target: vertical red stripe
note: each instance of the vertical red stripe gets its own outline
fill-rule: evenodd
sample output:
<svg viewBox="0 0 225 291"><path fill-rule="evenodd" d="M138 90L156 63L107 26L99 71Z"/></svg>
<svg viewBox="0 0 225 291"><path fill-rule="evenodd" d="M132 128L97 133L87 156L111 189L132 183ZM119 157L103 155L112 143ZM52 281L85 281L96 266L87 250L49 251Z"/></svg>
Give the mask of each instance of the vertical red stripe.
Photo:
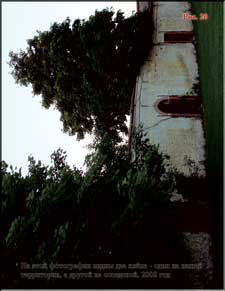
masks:
<svg viewBox="0 0 225 291"><path fill-rule="evenodd" d="M140 10L140 8L139 1L136 2L137 6L136 5L137 9L137 12L141 11Z"/></svg>

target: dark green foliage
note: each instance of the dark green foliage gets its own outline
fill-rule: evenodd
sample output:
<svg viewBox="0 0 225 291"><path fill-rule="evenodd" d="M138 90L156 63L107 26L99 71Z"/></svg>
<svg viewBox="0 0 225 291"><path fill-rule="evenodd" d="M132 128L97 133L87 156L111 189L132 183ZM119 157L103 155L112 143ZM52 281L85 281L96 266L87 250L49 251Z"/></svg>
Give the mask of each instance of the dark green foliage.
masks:
<svg viewBox="0 0 225 291"><path fill-rule="evenodd" d="M151 15L147 12L137 13L126 19L120 10L115 14L110 8L95 12L87 21L76 19L71 27L69 17L62 23L54 23L48 31L40 32L34 38L27 41L28 45L27 50L16 53L10 52L10 65L13 69L12 74L18 84L26 85L31 84L35 95L42 94L42 104L46 109L53 105L60 111L63 124L64 131L72 135L77 134L78 139L83 138L85 133L93 133L100 135L107 133L114 138L119 138L118 131L128 132L125 124L126 116L129 112L132 86L141 66L148 55L151 47L153 27Z"/></svg>
<svg viewBox="0 0 225 291"><path fill-rule="evenodd" d="M203 12L209 16L207 21L198 21L194 22L194 30L196 42L196 47L199 65L200 83L200 92L202 97L204 109L204 124L206 139L207 160L208 188L211 198L210 204L213 210L214 240L214 259L215 288L222 288L224 280L224 245L223 241L224 233L224 148L224 62L224 42L222 41L224 37L224 9L223 2L216 1L215 3L210 1L198 2L200 1L191 1L192 13L198 15ZM207 50L205 45L207 43Z"/></svg>
<svg viewBox="0 0 225 291"><path fill-rule="evenodd" d="M85 173L75 168L71 169L67 164L65 152L60 149L52 154L53 166L47 167L29 157L29 172L26 177L22 177L20 172L8 171L6 164L2 161L2 199L3 203L2 212L4 219L4 238L6 253L9 252L14 261L33 263L54 262L135 262L140 261L163 262L167 259L182 260L180 253L179 236L174 227L174 221L175 217L169 199L171 192L175 189L173 172L168 168L167 157L159 153L157 148L149 144L147 139L140 133L136 133L136 155L131 162L126 144L119 145L107 135L96 139L92 146L92 153L86 158L87 172ZM15 205L19 200L19 204Z"/></svg>

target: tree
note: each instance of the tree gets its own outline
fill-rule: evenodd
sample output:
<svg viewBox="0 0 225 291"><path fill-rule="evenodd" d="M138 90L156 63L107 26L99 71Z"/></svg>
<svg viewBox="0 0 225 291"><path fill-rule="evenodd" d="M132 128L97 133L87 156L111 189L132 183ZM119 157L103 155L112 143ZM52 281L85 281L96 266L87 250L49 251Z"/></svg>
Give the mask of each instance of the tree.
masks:
<svg viewBox="0 0 225 291"><path fill-rule="evenodd" d="M159 153L156 146L151 146L141 133L136 133L136 156L131 162L127 149L127 144L119 145L106 134L101 138L96 137L95 143L91 146L93 150L87 158L87 172L84 173L76 168L70 168L66 162L66 153L59 149L51 155L53 165L46 167L29 156L29 173L25 178L15 171L9 171L7 165L2 161L2 197L3 237L5 253L10 253L12 262L42 263L47 262L68 263L85 262L89 263L148 262L164 262L168 259L178 262L182 262L184 253L180 241L181 237L174 226L174 221L171 222L168 218L174 217L173 208L169 198L171 193L174 189L174 175L167 163L168 157ZM15 209L15 202L21 201ZM9 255L4 258L9 263Z"/></svg>
<svg viewBox="0 0 225 291"><path fill-rule="evenodd" d="M133 84L141 66L148 55L151 45L151 37L153 30L151 15L147 12L137 13L128 18L124 17L123 13L119 11L114 15L113 9L105 9L97 12L87 20L76 19L71 26L69 17L63 23L54 23L48 31L40 32L35 36L27 41L28 45L27 49L18 53L10 52L10 60L9 64L12 68L12 74L18 84L26 86L31 83L34 95L42 95L42 104L46 109L53 105L60 111L64 131L72 135L76 134L78 139L83 138L85 133L94 133L100 136L106 132L114 138L118 138L118 132L128 132L125 124L126 116L129 112L131 93Z"/></svg>

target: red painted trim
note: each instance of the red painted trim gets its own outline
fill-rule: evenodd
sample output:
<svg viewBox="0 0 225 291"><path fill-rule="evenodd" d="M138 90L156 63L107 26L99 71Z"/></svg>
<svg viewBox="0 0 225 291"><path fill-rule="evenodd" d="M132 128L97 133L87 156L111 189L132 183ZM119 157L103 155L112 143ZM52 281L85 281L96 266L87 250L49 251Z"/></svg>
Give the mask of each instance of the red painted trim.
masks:
<svg viewBox="0 0 225 291"><path fill-rule="evenodd" d="M131 144L132 132L134 120L134 113L135 101L136 85L136 79L135 79L133 87L131 99L130 116L130 122L128 134L128 143L129 153L131 150Z"/></svg>
<svg viewBox="0 0 225 291"><path fill-rule="evenodd" d="M199 117L202 115L199 113L166 113L160 110L159 107L159 103L163 101L164 100L169 100L167 99L174 100L180 100L181 98L185 98L191 101L193 100L194 101L199 100L199 97L197 96L165 96L160 98L154 103L153 108L162 116L179 117Z"/></svg>
<svg viewBox="0 0 225 291"><path fill-rule="evenodd" d="M137 12L140 12L140 6L139 1L136 1L136 6Z"/></svg>
<svg viewBox="0 0 225 291"><path fill-rule="evenodd" d="M193 41L193 32L191 31L172 31L170 32L165 32L164 35L164 42L167 43L189 43Z"/></svg>

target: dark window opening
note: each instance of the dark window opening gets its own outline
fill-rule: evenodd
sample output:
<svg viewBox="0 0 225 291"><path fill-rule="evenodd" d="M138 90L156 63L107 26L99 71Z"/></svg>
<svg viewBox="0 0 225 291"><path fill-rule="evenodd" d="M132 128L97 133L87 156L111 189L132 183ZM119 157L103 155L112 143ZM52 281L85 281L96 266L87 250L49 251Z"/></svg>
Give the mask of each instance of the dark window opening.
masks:
<svg viewBox="0 0 225 291"><path fill-rule="evenodd" d="M193 32L191 31L187 31L183 32L179 31L180 32L165 32L164 35L164 42L171 43L179 43L192 42L193 40Z"/></svg>
<svg viewBox="0 0 225 291"><path fill-rule="evenodd" d="M171 97L164 98L160 101L158 102L157 107L157 109L161 112L159 113L170 114L176 116L184 115L185 116L190 116L197 115L201 114L201 103L198 97L185 96L181 97L173 96L169 96Z"/></svg>

